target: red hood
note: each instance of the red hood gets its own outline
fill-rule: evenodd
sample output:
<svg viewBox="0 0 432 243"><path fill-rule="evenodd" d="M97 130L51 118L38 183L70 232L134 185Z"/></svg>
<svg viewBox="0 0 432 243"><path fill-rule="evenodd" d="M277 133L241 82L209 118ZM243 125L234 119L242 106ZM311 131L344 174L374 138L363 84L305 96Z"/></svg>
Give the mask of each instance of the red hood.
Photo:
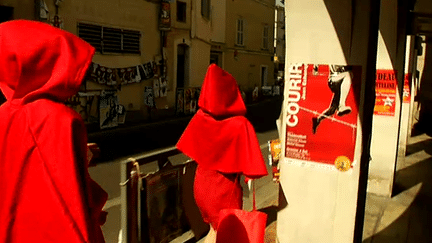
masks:
<svg viewBox="0 0 432 243"><path fill-rule="evenodd" d="M177 144L177 148L185 154L195 160L203 169L214 170L224 173L237 173L242 174L250 178L258 178L267 175L267 169L261 151L260 146L253 127L250 123L244 116L246 112L246 108L243 101L236 81L230 74L213 64L208 69L202 88L199 100L199 104L200 108L191 120Z"/></svg>
<svg viewBox="0 0 432 243"><path fill-rule="evenodd" d="M3 92L7 100L16 104L25 104L41 98L48 98L63 101L77 93L84 77L87 69L91 62L94 52L94 48L87 43L76 36L70 33L40 22L24 20L14 20L0 24L0 88Z"/></svg>
<svg viewBox="0 0 432 243"><path fill-rule="evenodd" d="M216 65L212 63L209 67L203 83L198 104L201 109L207 113L215 117L219 117L242 116L246 114L246 108L242 98L236 81L233 76Z"/></svg>

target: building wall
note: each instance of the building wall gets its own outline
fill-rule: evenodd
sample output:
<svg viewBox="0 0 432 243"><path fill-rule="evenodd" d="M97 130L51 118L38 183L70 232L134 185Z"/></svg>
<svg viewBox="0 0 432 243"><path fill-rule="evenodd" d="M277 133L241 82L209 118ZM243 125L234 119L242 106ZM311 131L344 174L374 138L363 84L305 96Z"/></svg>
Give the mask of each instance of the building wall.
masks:
<svg viewBox="0 0 432 243"><path fill-rule="evenodd" d="M210 52L211 44L212 28L211 13L209 19L202 16L201 11L201 0L192 0L192 11L191 16L192 20L191 27L191 35L190 58L189 81L189 87L199 87L202 85L205 74L210 63Z"/></svg>
<svg viewBox="0 0 432 243"><path fill-rule="evenodd" d="M274 32L275 4L271 1L240 0L238 1L227 1L226 32L226 51L224 57L224 66L227 71L233 74L242 89L247 91L251 90L256 86L261 87L260 79L261 65L268 66L268 73L267 78L269 86L274 84L274 64L272 58L274 54L273 46ZM237 21L238 17L244 19L244 46L240 46L236 45ZM269 45L268 49L262 49L263 35L263 30L265 25L269 25Z"/></svg>
<svg viewBox="0 0 432 243"><path fill-rule="evenodd" d="M186 30L178 29L173 29L168 33L167 45L165 49L166 50L167 68L168 71L167 76L169 80L168 86L169 86L168 90L175 90L177 87L176 83L177 77L177 61L178 45L181 44L187 45L189 48L189 55L190 57L191 41L190 36L190 32ZM187 86L189 82L188 80L185 80L185 86ZM188 67L190 67L190 58Z"/></svg>
<svg viewBox="0 0 432 243"><path fill-rule="evenodd" d="M211 35L211 17L208 19L202 16L201 13L201 0L193 0L192 7L192 33L190 37L199 39L205 42L210 43Z"/></svg>
<svg viewBox="0 0 432 243"><path fill-rule="evenodd" d="M189 87L200 87L202 84L208 67L210 62L210 44L193 38L191 46L191 68L189 74L190 79L189 80Z"/></svg>
<svg viewBox="0 0 432 243"><path fill-rule="evenodd" d="M214 42L221 43L225 43L226 21L226 13L227 9L226 4L226 0L219 0L215 1L213 0L212 3L212 9L211 16L212 20L211 27L211 41Z"/></svg>
<svg viewBox="0 0 432 243"><path fill-rule="evenodd" d="M175 0L177 1L172 1L171 6L171 16L172 20L171 21L171 25L173 29L183 30L187 30L190 31L191 27L191 12L192 8L191 4L192 0ZM186 3L186 22L181 22L177 21L177 2L181 2Z"/></svg>
<svg viewBox="0 0 432 243"><path fill-rule="evenodd" d="M252 91L254 87L262 87L261 78L261 65L265 65L268 66L268 84L270 85L274 83L273 75L273 68L274 64L271 60L271 56L257 55L239 52L236 59L234 56L234 52L227 52L224 59L225 69L233 75L242 90L247 91Z"/></svg>
<svg viewBox="0 0 432 243"><path fill-rule="evenodd" d="M161 55L160 42L160 33L158 29L158 15L159 7L157 4L145 1L130 0L126 1L104 0L99 0L89 1L80 0L76 1L63 1L60 5L58 14L63 22L64 29L77 35L78 30L77 25L80 22L127 29L136 30L141 32L141 54L106 54L96 53L93 58L93 62L107 67L116 68L120 68L134 66L147 62L155 60L155 57ZM144 103L144 86L152 86L152 79L135 84L123 85L121 91L117 91L120 104L123 104L128 111L141 110L144 114L146 109ZM87 89L107 89L108 87L91 82L87 82ZM53 3L46 1L51 13L55 8Z"/></svg>
<svg viewBox="0 0 432 243"><path fill-rule="evenodd" d="M278 6L276 11L277 15L275 21L277 26L276 29L276 48L275 52L279 62L284 63L285 59L285 27L284 29L285 23L285 12L283 7Z"/></svg>
<svg viewBox="0 0 432 243"><path fill-rule="evenodd" d="M274 84L272 56L273 52L273 40L275 8L273 0L241 0L237 1L213 0L211 10L210 18L203 17L201 13L201 0L178 0L170 2L171 12L171 29L167 33L166 42L163 52L167 67L167 83L168 95L162 102L169 107L174 107L177 84L177 53L179 44L186 44L189 50L188 71L188 76L184 87L194 87L201 86L210 61L211 44L221 46L222 67L234 75L243 88L250 91L256 86L261 87L260 73L262 64L268 66L268 84ZM106 54L96 53L92 62L111 68L119 68L135 66L146 62L159 60L162 56L161 39L161 33L158 28L160 7L158 3L140 0L127 0L123 1L111 0L77 0L59 2L58 15L62 22L62 29L78 35L78 22L135 30L141 32L141 54ZM144 92L145 86L152 86L153 78L140 83L124 85L117 93L120 103L124 105L128 111L138 111L144 116L148 115L144 100ZM34 0L3 0L2 5L14 7L14 19L36 19L35 13ZM236 20L239 15L246 19L246 46L241 48L234 46L236 31ZM177 1L186 2L186 22L177 22ZM262 49L262 42L263 28L265 24L269 25L269 50ZM51 22L56 12L54 1L44 0L49 10L49 19L45 22ZM110 87L87 81L87 89L94 90L109 89ZM234 58L234 49L238 50L238 58ZM244 75L246 69L247 75Z"/></svg>
<svg viewBox="0 0 432 243"><path fill-rule="evenodd" d="M167 32L167 42L165 47L167 66L167 73L168 87L167 102L170 106L175 107L175 103L177 83L177 63L178 45L181 44L187 45L189 49L189 56L190 58L191 40L191 25L193 20L192 15L192 0L176 0L171 5L171 26L172 26L171 30ZM180 1L186 3L186 22L181 22L177 21L177 2ZM185 87L189 86L189 79L188 74L185 81ZM186 64L189 69L190 74L190 66L191 62L189 57L188 63Z"/></svg>

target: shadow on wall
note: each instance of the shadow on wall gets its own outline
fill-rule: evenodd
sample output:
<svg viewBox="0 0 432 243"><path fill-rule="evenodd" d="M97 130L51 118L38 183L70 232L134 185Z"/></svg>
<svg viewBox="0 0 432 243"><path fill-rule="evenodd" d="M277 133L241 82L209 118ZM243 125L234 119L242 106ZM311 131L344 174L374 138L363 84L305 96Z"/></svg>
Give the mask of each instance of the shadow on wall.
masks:
<svg viewBox="0 0 432 243"><path fill-rule="evenodd" d="M430 157L398 171L395 176L395 182L392 202L396 202L397 210L385 215L386 221L381 220L381 223L393 220L389 225L379 232L371 237L363 240L363 242L381 243L394 242L432 242L432 233L429 221L432 216L432 209L430 206L432 203L432 158ZM417 143L407 146L407 155L423 151L432 156L432 139ZM410 195L410 194L418 190L417 195ZM396 201L394 197L399 197ZM412 197L413 201L409 201Z"/></svg>
<svg viewBox="0 0 432 243"><path fill-rule="evenodd" d="M6 99L1 90L0 91L0 105L2 105L5 101L6 103Z"/></svg>
<svg viewBox="0 0 432 243"><path fill-rule="evenodd" d="M420 82L420 90L418 96L418 100L420 104L420 114L416 129L426 132L428 135L432 134L432 126L430 125L432 121L432 69L430 68L432 65L432 37L426 37L426 44L424 49L425 53L424 56L424 67L422 75Z"/></svg>

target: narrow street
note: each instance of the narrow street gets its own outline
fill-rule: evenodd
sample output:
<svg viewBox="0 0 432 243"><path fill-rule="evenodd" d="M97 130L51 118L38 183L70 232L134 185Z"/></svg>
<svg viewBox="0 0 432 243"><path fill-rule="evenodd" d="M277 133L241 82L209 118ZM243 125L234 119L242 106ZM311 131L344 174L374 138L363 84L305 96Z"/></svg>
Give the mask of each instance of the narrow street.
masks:
<svg viewBox="0 0 432 243"><path fill-rule="evenodd" d="M104 209L108 214L107 221L102 229L107 243L115 243L119 242L119 233L121 228L120 224L121 220L121 212L120 208L121 203L120 196L120 162L130 157L136 156L137 154L124 157L103 163L89 169L90 174L94 180L102 186L108 193L109 197ZM277 204L278 190L278 185L272 181L272 177L270 167L268 166L269 175L256 181L256 189L257 209L266 208ZM259 133L258 131L257 136L261 146L263 156L266 162L268 161L269 150L268 145L268 140L277 138L278 136L276 130L270 130L270 131ZM252 195L248 191L246 185L244 188L244 209L251 210ZM272 217L269 214L269 218L276 218Z"/></svg>

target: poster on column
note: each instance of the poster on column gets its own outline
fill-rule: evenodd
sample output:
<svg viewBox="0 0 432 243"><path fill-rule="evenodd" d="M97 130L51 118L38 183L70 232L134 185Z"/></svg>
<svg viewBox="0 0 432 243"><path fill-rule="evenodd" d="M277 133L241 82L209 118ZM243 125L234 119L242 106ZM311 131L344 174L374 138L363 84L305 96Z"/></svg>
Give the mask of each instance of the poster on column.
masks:
<svg viewBox="0 0 432 243"><path fill-rule="evenodd" d="M377 70L376 76L375 87L375 100L374 115L385 116L394 116L396 109L396 92L397 88L396 73L394 70Z"/></svg>
<svg viewBox="0 0 432 243"><path fill-rule="evenodd" d="M411 99L411 94L410 81L412 76L411 73L406 73L404 79L403 96L403 103L410 103Z"/></svg>
<svg viewBox="0 0 432 243"><path fill-rule="evenodd" d="M286 128L285 141L285 156L288 163L324 168L333 170L338 169L342 171L346 171L353 167L357 131L358 109L361 85L361 66L302 64L291 64L286 81L285 98L285 122Z"/></svg>

